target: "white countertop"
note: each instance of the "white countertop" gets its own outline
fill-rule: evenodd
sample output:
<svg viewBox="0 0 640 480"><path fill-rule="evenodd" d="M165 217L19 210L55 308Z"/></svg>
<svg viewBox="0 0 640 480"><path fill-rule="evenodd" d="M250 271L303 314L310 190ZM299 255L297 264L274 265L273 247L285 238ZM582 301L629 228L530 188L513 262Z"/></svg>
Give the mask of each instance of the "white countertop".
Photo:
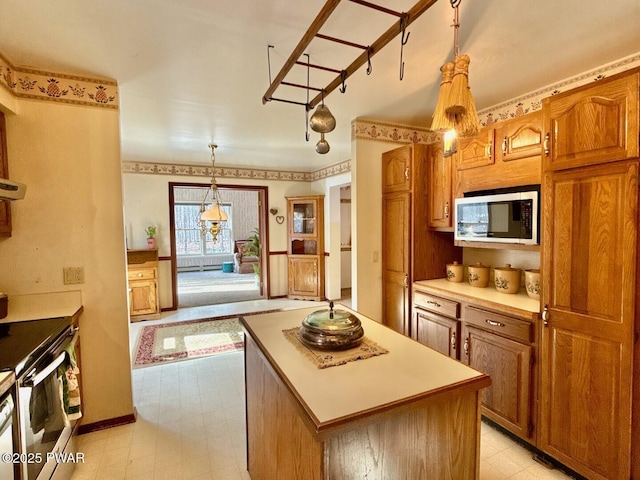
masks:
<svg viewBox="0 0 640 480"><path fill-rule="evenodd" d="M536 313L540 313L540 301L529 297L524 288L515 294L508 294L497 291L493 285L483 288L475 287L466 282L451 282L444 278L442 279L426 280L415 282L414 287L419 288L422 286L427 287L447 293L461 295L470 299L477 299L492 303L509 307L527 312Z"/></svg>
<svg viewBox="0 0 640 480"><path fill-rule="evenodd" d="M34 294L12 295L8 295L8 314L4 319L0 319L1 323L42 319L72 316L82 308L82 292L78 290L70 291Z"/></svg>
<svg viewBox="0 0 640 480"><path fill-rule="evenodd" d="M378 409L383 406L417 397L426 397L454 384L480 378L483 374L341 305L337 305L336 309L348 310L356 314L361 321L366 336L390 353L320 370L284 336L283 330L300 326L304 317L319 308L310 308L250 316L244 319L252 337L261 344L275 363L274 367L282 372L313 419L323 425L357 413Z"/></svg>

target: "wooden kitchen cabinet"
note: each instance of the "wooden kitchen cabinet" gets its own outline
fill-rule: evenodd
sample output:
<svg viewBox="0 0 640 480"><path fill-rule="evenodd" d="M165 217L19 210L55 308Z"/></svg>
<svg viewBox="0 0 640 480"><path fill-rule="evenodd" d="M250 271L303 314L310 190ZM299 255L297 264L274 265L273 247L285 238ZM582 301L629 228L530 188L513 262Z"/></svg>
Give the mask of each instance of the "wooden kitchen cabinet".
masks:
<svg viewBox="0 0 640 480"><path fill-rule="evenodd" d="M458 319L460 308L459 303L439 297L414 289L413 329L416 333L414 338L419 342L455 359L460 359L460 323Z"/></svg>
<svg viewBox="0 0 640 480"><path fill-rule="evenodd" d="M452 155L444 156L443 147L440 143L433 146L433 152L428 156L429 179L430 184L429 195L429 218L428 223L429 227L435 230L453 232L453 192L452 188L453 184L453 159Z"/></svg>
<svg viewBox="0 0 640 480"><path fill-rule="evenodd" d="M638 160L609 162L611 150L595 145L594 155L600 150L604 164L556 171L559 166L596 162L597 155L555 156L545 164L543 195L542 302L544 306L540 351L540 419L539 448L589 479L627 480L640 477L640 366L638 304L640 289L638 266ZM573 104L583 118L594 108L598 111L613 102L612 96L591 99L596 105L582 105L578 99ZM626 155L617 143L616 154Z"/></svg>
<svg viewBox="0 0 640 480"><path fill-rule="evenodd" d="M639 153L639 115L638 110L639 88L639 73L637 69L631 73L624 73L583 86L573 90L549 97L543 100L543 109L545 134L544 151L544 167L546 171L564 169L638 157Z"/></svg>
<svg viewBox="0 0 640 480"><path fill-rule="evenodd" d="M412 303L411 285L414 281L441 277L445 275L446 264L454 260L461 261L461 250L454 246L452 234L430 230L427 226L429 202L429 179L428 166L430 156L442 154L442 146L438 144L427 145L413 144L400 147L382 154L382 277L383 323L397 331L415 338L416 332L412 332L411 301Z"/></svg>
<svg viewBox="0 0 640 480"><path fill-rule="evenodd" d="M8 167L7 146L6 127L4 115L1 111L0 114L0 178L9 178ZM12 232L11 213L11 209L10 202L0 200L0 237L10 237Z"/></svg>
<svg viewBox="0 0 640 480"><path fill-rule="evenodd" d="M462 197L465 192L470 192L525 185L541 184L541 161L543 140L542 113L539 111L500 122L493 126L482 129L477 136L459 140L457 150L454 154L454 179L453 194L454 198Z"/></svg>
<svg viewBox="0 0 640 480"><path fill-rule="evenodd" d="M320 301L324 299L324 268L325 264L324 255L324 196L319 194L314 196L303 196L287 197L288 229L288 297L293 299L314 300Z"/></svg>
<svg viewBox="0 0 640 480"><path fill-rule="evenodd" d="M146 250L127 250L128 264L127 274L129 289L129 313L131 321L138 321L159 318L160 312L158 289L158 253L157 249L150 249Z"/></svg>
<svg viewBox="0 0 640 480"><path fill-rule="evenodd" d="M487 310L468 304L464 310L462 321L462 336L463 340L461 361L489 375L492 379L492 385L481 393L482 412L486 417L527 441L532 441L534 431L533 412L532 408L535 394L533 370L534 348L533 344L534 334L534 324L529 321Z"/></svg>

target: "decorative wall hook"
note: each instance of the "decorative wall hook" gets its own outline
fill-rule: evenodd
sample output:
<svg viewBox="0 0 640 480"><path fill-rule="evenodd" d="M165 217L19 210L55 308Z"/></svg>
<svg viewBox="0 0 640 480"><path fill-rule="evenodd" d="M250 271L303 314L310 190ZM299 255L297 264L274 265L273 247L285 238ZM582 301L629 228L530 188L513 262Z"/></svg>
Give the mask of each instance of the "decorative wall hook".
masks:
<svg viewBox="0 0 640 480"><path fill-rule="evenodd" d="M277 215L278 211L278 209L276 208L272 208L268 211L273 215Z"/></svg>
<svg viewBox="0 0 640 480"><path fill-rule="evenodd" d="M347 89L345 82L347 76L347 72L344 70L342 70L340 74L341 82L342 86L339 89L340 92L344 94L346 91L346 87Z"/></svg>

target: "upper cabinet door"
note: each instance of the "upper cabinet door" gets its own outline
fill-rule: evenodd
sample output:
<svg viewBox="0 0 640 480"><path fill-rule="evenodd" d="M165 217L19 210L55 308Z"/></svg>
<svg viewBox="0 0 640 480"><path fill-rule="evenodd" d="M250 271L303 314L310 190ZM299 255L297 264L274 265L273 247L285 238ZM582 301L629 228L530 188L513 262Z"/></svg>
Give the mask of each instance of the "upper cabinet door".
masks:
<svg viewBox="0 0 640 480"><path fill-rule="evenodd" d="M477 136L458 140L458 142L455 166L456 170L463 170L495 164L494 145L494 140L495 130L492 128L482 130Z"/></svg>
<svg viewBox="0 0 640 480"><path fill-rule="evenodd" d="M635 73L611 80L601 80L588 87L583 87L566 94L561 94L544 99L543 104L543 124L546 129L544 143L544 170L555 170L639 157L638 104L639 74Z"/></svg>
<svg viewBox="0 0 640 480"><path fill-rule="evenodd" d="M539 111L532 114L516 117L508 121L500 123L496 129L496 144L495 152L497 160L507 162L517 160L522 160L532 158L539 161L542 153L542 142L543 138L542 127L542 113Z"/></svg>
<svg viewBox="0 0 640 480"><path fill-rule="evenodd" d="M383 193L389 193L405 191L409 191L411 188L410 180L412 172L411 170L412 146L408 145L383 153L382 156L382 178L383 176L382 189Z"/></svg>
<svg viewBox="0 0 640 480"><path fill-rule="evenodd" d="M0 111L0 178L9 178L8 171L7 145L6 134L6 130L4 114ZM10 201L0 201L0 237L10 237L12 232Z"/></svg>

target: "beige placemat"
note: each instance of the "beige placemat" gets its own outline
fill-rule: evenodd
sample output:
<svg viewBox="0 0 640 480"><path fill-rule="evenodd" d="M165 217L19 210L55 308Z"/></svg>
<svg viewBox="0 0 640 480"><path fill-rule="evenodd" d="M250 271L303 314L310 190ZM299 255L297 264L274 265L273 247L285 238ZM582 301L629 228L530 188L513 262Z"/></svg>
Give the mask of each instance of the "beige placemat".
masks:
<svg viewBox="0 0 640 480"><path fill-rule="evenodd" d="M290 342L319 368L321 369L345 364L352 361L361 360L388 353L388 351L366 337L363 338L359 346L350 349L339 351L329 351L311 348L302 343L299 337L299 327L283 330L284 335Z"/></svg>

